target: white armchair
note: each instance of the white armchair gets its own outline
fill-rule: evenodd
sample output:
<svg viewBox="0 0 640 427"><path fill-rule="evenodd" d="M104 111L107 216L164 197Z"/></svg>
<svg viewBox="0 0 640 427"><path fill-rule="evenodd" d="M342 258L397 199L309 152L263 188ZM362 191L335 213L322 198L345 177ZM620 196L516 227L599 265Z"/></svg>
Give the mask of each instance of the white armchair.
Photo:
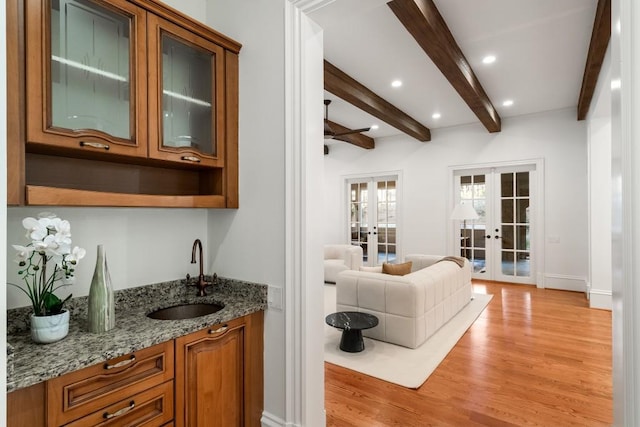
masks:
<svg viewBox="0 0 640 427"><path fill-rule="evenodd" d="M330 283L336 283L337 277L340 272L347 270L358 270L362 264L363 254L363 249L359 246L343 244L324 245L324 281Z"/></svg>

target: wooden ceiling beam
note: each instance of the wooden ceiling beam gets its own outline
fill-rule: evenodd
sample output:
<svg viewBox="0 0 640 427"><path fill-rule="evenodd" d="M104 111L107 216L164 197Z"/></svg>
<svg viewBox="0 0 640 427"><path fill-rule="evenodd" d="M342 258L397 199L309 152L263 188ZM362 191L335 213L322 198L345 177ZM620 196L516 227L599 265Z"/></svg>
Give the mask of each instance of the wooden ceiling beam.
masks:
<svg viewBox="0 0 640 427"><path fill-rule="evenodd" d="M578 101L577 116L577 120L584 120L588 113L595 90L602 65L610 39L611 33L611 0L599 0L597 5L592 34L583 77L581 89Z"/></svg>
<svg viewBox="0 0 640 427"><path fill-rule="evenodd" d="M365 149L375 149L375 143L374 139L365 135L361 133L356 133L358 134L353 134L333 137L333 139L338 140L352 144ZM352 131L353 130L329 120L327 120L329 127L336 133L343 133Z"/></svg>
<svg viewBox="0 0 640 427"><path fill-rule="evenodd" d="M324 89L331 93L385 122L397 129L423 142L430 141L431 137L430 130L426 127L384 99L379 96L363 85L327 61L325 59L324 64Z"/></svg>
<svg viewBox="0 0 640 427"><path fill-rule="evenodd" d="M393 0L387 3L396 16L421 47L443 74L483 124L489 132L499 132L501 128L501 119L477 78L446 24L432 0Z"/></svg>

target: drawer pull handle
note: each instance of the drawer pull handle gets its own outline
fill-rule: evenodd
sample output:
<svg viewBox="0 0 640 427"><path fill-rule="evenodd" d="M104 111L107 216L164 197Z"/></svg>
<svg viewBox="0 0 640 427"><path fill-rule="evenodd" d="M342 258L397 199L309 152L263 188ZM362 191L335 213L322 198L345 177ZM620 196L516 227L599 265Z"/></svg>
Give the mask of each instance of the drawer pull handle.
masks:
<svg viewBox="0 0 640 427"><path fill-rule="evenodd" d="M213 334L225 332L228 328L228 325L225 325L219 328L214 330L210 329L208 332L209 334Z"/></svg>
<svg viewBox="0 0 640 427"><path fill-rule="evenodd" d="M107 412L103 413L103 418L106 419L111 419L122 415L130 411L135 408L135 403L132 399L128 407L125 407L113 413L109 413Z"/></svg>
<svg viewBox="0 0 640 427"><path fill-rule="evenodd" d="M106 363L104 365L104 369L110 370L111 369L117 368L133 363L136 359L135 355L132 355L130 358L111 365L112 364Z"/></svg>
<svg viewBox="0 0 640 427"><path fill-rule="evenodd" d="M90 142L80 141L80 146L83 147L87 146L95 148L109 150L110 146L106 144L95 142Z"/></svg>
<svg viewBox="0 0 640 427"><path fill-rule="evenodd" d="M201 159L195 156L182 156L181 159L187 161L194 162L198 163L201 162Z"/></svg>

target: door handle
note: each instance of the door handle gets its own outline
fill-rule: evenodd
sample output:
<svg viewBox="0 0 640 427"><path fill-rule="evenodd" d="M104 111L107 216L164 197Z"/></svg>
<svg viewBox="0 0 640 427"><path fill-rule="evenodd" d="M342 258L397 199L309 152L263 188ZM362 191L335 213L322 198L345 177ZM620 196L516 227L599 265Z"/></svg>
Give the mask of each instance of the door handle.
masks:
<svg viewBox="0 0 640 427"><path fill-rule="evenodd" d="M497 235L493 237L496 239L500 239L501 237Z"/></svg>
<svg viewBox="0 0 640 427"><path fill-rule="evenodd" d="M486 237L485 235L486 239L491 239L491 235L486 235Z"/></svg>

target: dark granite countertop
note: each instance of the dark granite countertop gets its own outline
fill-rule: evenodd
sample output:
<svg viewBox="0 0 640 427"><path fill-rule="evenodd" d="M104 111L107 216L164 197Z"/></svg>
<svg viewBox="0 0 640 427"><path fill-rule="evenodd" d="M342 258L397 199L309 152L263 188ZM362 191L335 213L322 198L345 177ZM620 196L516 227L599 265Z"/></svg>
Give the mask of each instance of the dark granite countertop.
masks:
<svg viewBox="0 0 640 427"><path fill-rule="evenodd" d="M7 392L22 388L89 366L173 339L219 323L226 322L267 308L267 285L222 278L218 278L216 285L207 288L207 297L197 297L195 288L186 286L184 279L115 291L116 318L116 328L101 334L87 332L86 321L87 297L74 298L66 306L71 312L69 333L63 340L46 345L33 343L30 336L29 325L30 307L7 310L7 339L10 356L7 369ZM157 309L180 304L197 302L214 302L224 304L224 309L212 314L185 320L156 320L148 318L146 314Z"/></svg>

